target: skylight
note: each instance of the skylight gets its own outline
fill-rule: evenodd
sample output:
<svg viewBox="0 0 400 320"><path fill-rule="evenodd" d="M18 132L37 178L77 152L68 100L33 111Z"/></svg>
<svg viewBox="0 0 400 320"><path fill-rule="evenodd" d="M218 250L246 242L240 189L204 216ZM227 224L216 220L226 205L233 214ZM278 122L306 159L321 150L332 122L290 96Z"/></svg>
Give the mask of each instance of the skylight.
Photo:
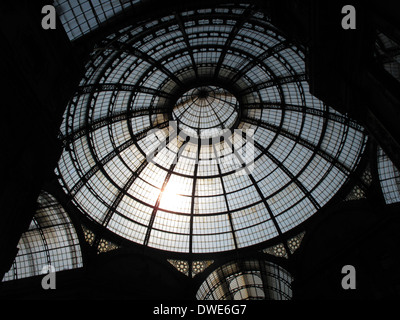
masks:
<svg viewBox="0 0 400 320"><path fill-rule="evenodd" d="M303 51L283 36L270 22L268 16L249 5L227 5L211 9L184 11L165 17L140 22L107 37L95 48L86 66L86 73L65 112L65 119L61 129L64 149L56 170L63 188L83 215L118 235L137 244L167 251L185 253L212 253L243 248L277 238L303 223L327 203L344 184L357 165L364 150L366 139L361 126L325 105L309 93Z"/></svg>

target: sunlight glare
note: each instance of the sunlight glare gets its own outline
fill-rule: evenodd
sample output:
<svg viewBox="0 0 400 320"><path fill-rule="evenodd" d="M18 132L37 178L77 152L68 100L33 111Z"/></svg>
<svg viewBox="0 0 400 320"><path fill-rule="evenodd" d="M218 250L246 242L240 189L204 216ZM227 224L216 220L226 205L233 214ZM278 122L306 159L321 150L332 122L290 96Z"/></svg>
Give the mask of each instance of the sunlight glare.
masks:
<svg viewBox="0 0 400 320"><path fill-rule="evenodd" d="M177 208L180 201L181 195L180 197L181 190L182 192L181 187L178 183L170 181L162 193L161 197L160 206L161 208L173 211L176 211L176 207Z"/></svg>

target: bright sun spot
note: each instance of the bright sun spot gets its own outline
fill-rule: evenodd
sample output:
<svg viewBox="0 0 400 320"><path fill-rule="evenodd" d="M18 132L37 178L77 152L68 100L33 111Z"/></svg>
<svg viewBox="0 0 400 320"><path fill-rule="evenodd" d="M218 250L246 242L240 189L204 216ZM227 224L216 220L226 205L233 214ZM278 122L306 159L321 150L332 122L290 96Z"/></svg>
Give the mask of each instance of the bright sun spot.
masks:
<svg viewBox="0 0 400 320"><path fill-rule="evenodd" d="M162 195L160 203L160 207L168 210L172 210L177 207L180 200L181 196L179 195L181 191L180 189L180 185L176 183L173 183L169 182L166 187L162 193Z"/></svg>

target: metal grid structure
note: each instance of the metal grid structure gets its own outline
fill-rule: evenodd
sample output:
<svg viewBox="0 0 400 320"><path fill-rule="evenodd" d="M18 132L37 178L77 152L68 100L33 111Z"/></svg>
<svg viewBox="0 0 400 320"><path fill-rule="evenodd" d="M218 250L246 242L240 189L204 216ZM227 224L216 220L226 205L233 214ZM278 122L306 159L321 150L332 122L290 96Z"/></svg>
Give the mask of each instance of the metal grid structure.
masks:
<svg viewBox="0 0 400 320"><path fill-rule="evenodd" d="M142 2L144 0L113 0L109 1L91 0L55 0L53 3L56 9L61 22L70 40L74 40L97 29L100 25L105 23L110 19L119 14L123 14L135 4Z"/></svg>
<svg viewBox="0 0 400 320"><path fill-rule="evenodd" d="M180 253L214 253L243 248L277 238L304 222L326 204L345 183L357 166L365 148L366 138L362 127L309 94L303 50L284 37L270 22L269 17L252 5L242 4L183 11L141 22L112 34L99 43L92 53L79 87L67 108L60 138L65 145L56 172L65 191L82 214L125 239L153 248ZM232 133L221 140L196 143L179 135L171 137L171 119L178 122L177 132L186 122L198 133L205 128L224 128ZM242 155L251 142L254 147L252 161L244 161ZM209 120L199 125L199 120L204 117ZM222 104L214 102L223 95Z"/></svg>
<svg viewBox="0 0 400 320"><path fill-rule="evenodd" d="M400 174L399 170L395 167L393 163L380 147L378 147L377 156L377 164L378 168L379 180L381 185L382 191L386 204L390 204L400 202Z"/></svg>
<svg viewBox="0 0 400 320"><path fill-rule="evenodd" d="M260 260L239 261L227 263L213 271L201 285L198 290L196 296L197 300L290 300L292 296L291 283L293 279L291 275L283 268L273 263L259 259Z"/></svg>
<svg viewBox="0 0 400 320"><path fill-rule="evenodd" d="M52 266L56 272L78 268L83 266L81 249L77 233L67 213L53 196L46 192L42 191L38 199L38 208L28 230L22 236L18 245L19 251L11 268L4 276L3 281L7 281L40 275L46 267Z"/></svg>
<svg viewBox="0 0 400 320"><path fill-rule="evenodd" d="M378 32L375 44L375 53L377 61L381 64L387 72L393 76L397 81L400 81L400 47L398 43L392 39L382 32Z"/></svg>
<svg viewBox="0 0 400 320"><path fill-rule="evenodd" d="M239 104L237 100L231 93L226 90L212 86L205 86L198 88L193 88L181 96L178 100L172 112L172 117L179 125L180 129L189 135L203 139L219 135L221 130L232 127L239 115Z"/></svg>

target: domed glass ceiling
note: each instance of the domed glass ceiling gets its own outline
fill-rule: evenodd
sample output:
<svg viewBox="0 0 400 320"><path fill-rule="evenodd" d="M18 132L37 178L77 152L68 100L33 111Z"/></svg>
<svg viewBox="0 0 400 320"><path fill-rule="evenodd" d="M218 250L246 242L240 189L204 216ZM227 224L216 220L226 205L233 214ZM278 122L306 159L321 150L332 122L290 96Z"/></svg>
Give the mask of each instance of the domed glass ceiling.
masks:
<svg viewBox="0 0 400 320"><path fill-rule="evenodd" d="M219 136L224 129L232 128L238 117L239 113L239 104L236 98L229 92L221 88L210 86L205 86L197 88L193 88L180 97L173 110L172 115L174 121L177 121L180 130L193 137L208 138Z"/></svg>
<svg viewBox="0 0 400 320"><path fill-rule="evenodd" d="M248 247L280 236L302 223L330 200L345 182L358 163L365 146L364 130L356 123L325 105L310 94L305 71L303 50L284 37L271 23L267 15L250 5L224 5L217 7L178 12L129 26L108 36L95 47L87 64L85 75L67 108L61 132L64 149L58 165L57 172L64 189L78 209L89 218L120 236L133 242L162 250L186 253L211 253Z"/></svg>
<svg viewBox="0 0 400 320"><path fill-rule="evenodd" d="M213 271L201 285L198 290L196 296L197 300L290 300L292 296L291 282L293 281L292 276L283 268L271 262L258 259L259 260L234 261L227 263Z"/></svg>

